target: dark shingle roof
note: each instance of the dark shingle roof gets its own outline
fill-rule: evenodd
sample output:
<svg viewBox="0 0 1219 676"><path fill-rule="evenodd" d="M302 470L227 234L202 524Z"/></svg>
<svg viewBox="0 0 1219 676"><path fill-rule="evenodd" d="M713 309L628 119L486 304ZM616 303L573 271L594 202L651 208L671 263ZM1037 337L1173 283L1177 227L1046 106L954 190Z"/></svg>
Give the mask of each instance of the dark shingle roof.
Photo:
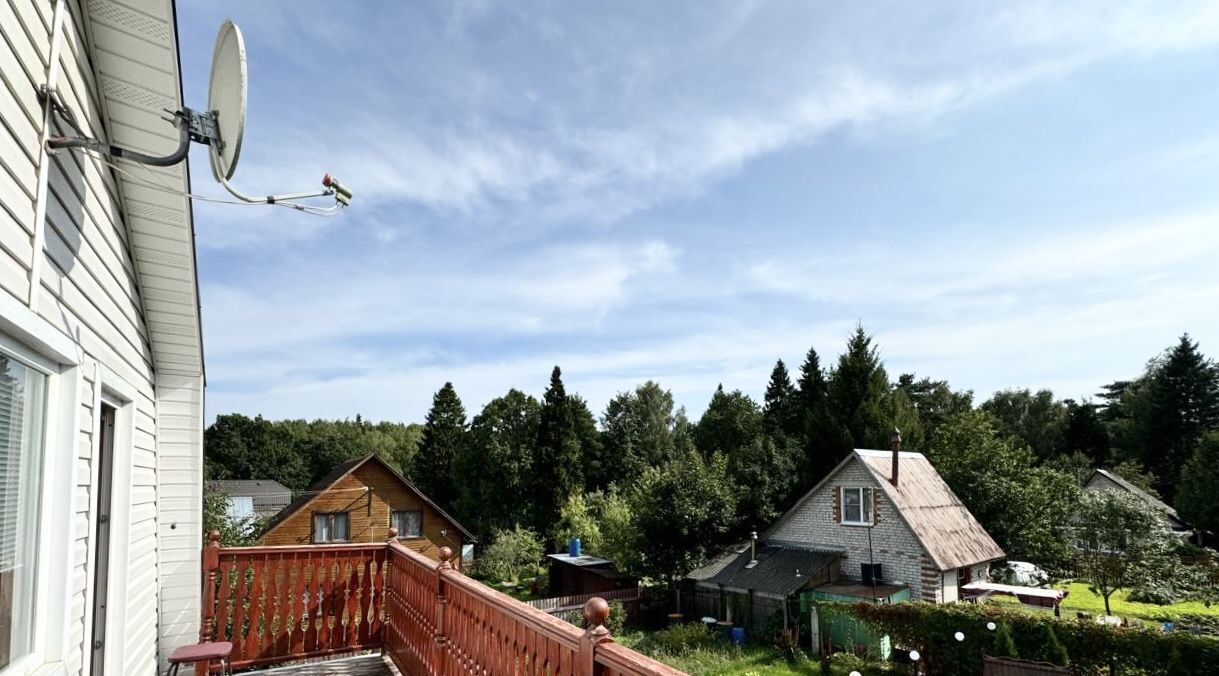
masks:
<svg viewBox="0 0 1219 676"><path fill-rule="evenodd" d="M725 563L715 574L700 581L733 589L740 589L786 597L806 585L812 576L841 556L842 552L823 549L814 549L771 541L758 545L755 565L749 566L752 559L751 552L748 547ZM710 565L722 562L718 559Z"/></svg>
<svg viewBox="0 0 1219 676"><path fill-rule="evenodd" d="M253 509L258 513L275 513L287 506L291 501L291 493L290 489L273 480L213 480L208 482L208 487L213 490L223 491L230 497L251 497L253 501Z"/></svg>

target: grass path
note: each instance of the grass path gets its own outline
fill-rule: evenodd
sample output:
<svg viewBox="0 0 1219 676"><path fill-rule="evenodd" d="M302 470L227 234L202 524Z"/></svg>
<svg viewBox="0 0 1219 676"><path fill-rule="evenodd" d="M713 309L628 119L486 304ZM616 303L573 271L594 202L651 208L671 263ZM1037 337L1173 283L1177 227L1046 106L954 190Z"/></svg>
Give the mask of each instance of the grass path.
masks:
<svg viewBox="0 0 1219 676"><path fill-rule="evenodd" d="M1128 590L1119 590L1110 597L1110 607L1113 615L1157 622L1163 619L1175 619L1187 614L1219 617L1219 605L1207 606L1200 602L1180 602L1165 606L1127 601ZM1104 614L1104 601L1101 596L1089 590L1087 582L1070 582L1065 584L1053 585L1057 588L1069 590L1069 594L1061 606L1063 616L1073 616L1078 611L1088 612L1096 616Z"/></svg>

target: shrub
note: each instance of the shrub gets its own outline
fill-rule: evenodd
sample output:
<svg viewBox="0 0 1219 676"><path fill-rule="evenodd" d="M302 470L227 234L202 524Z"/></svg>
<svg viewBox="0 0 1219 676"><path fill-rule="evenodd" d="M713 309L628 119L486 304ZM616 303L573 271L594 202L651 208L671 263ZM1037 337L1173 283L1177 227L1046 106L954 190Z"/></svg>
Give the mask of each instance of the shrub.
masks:
<svg viewBox="0 0 1219 676"><path fill-rule="evenodd" d="M1057 636L1052 623L1045 623L1043 626L1044 629L1042 651L1040 655L1041 659L1055 665L1062 666L1067 666L1069 663L1069 657L1065 648Z"/></svg>
<svg viewBox="0 0 1219 676"><path fill-rule="evenodd" d="M522 574L536 573L538 562L542 557L544 549L540 538L532 531L518 525L514 529L497 531L494 536L494 542L484 550L479 563L480 571L491 577L504 581L518 582Z"/></svg>
<svg viewBox="0 0 1219 676"><path fill-rule="evenodd" d="M1147 603L1164 606L1170 605L1176 601L1175 596L1170 588L1160 584L1147 584L1135 588L1127 596L1128 601L1143 603Z"/></svg>
<svg viewBox="0 0 1219 676"><path fill-rule="evenodd" d="M1081 675L1107 674L1112 662L1120 673L1140 673L1161 674L1171 661L1174 648L1180 653L1180 661L1185 664L1219 664L1219 641L1185 632L1165 632L1144 627L1115 627L1094 622L1054 618L1050 616L1005 609L993 604L978 605L972 604L938 605L916 602L890 605L854 604L831 604L837 608L871 624L877 630L891 635L896 644L915 647L923 654L928 672L948 676L977 674L981 672L981 657L992 649L996 639L986 626L989 621L1008 626L1019 654L1025 657L1042 655L1047 638L1044 627L1051 626L1056 639L1070 658L1072 667ZM958 631L964 634L966 640L958 642L953 635Z"/></svg>
<svg viewBox="0 0 1219 676"><path fill-rule="evenodd" d="M996 657L1018 658L1018 653L1013 638L1006 622L999 622L995 633L993 645L989 654Z"/></svg>
<svg viewBox="0 0 1219 676"><path fill-rule="evenodd" d="M649 640L651 649L674 655L682 655L695 650L711 647L716 641L715 635L711 633L705 625L696 622L679 624L674 625L653 633Z"/></svg>
<svg viewBox="0 0 1219 676"><path fill-rule="evenodd" d="M605 622L604 626L610 631L611 635L616 635L621 633L625 627L626 621L626 609L622 602L618 601L614 601L609 604L609 614Z"/></svg>

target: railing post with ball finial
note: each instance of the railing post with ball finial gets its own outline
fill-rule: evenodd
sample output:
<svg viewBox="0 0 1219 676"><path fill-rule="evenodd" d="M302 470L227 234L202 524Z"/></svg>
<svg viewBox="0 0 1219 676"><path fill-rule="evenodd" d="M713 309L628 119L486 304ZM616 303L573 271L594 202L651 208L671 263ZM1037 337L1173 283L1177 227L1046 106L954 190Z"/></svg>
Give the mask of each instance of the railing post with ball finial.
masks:
<svg viewBox="0 0 1219 676"><path fill-rule="evenodd" d="M445 633L446 583L444 579L446 572L452 570L451 560L453 553L450 547L444 546L439 549L439 563L436 568L437 580L437 594L435 632L436 659L433 663L438 673L445 673L445 663L447 656L447 645L448 639Z"/></svg>
<svg viewBox="0 0 1219 676"><path fill-rule="evenodd" d="M608 643L613 641L610 631L604 626L610 614L610 609L606 600L600 597L593 597L586 602L582 612L586 622L586 630L580 639L577 669L575 673L579 676L596 676L596 654L597 646L603 643Z"/></svg>
<svg viewBox="0 0 1219 676"><path fill-rule="evenodd" d="M213 530L208 533L208 542L204 548L202 559L202 570L203 574L202 587L202 615L199 636L200 643L213 641L215 617L216 573L219 566L220 534L219 530Z"/></svg>

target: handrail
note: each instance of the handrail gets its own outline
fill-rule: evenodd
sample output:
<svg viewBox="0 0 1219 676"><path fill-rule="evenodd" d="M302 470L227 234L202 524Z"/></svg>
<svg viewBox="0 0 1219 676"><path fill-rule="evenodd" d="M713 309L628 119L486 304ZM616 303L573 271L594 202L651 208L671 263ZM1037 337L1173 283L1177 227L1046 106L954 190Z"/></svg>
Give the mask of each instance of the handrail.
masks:
<svg viewBox="0 0 1219 676"><path fill-rule="evenodd" d="M615 643L604 625L610 610L605 598L591 597L582 609L589 629L583 630L468 577L451 566L452 550L442 546L438 563L398 543L392 527L386 543L272 547L219 547L219 533L211 533L204 554L204 598L200 640L234 640L233 667L253 666L380 648L403 674L554 676L681 676L681 672Z"/></svg>

